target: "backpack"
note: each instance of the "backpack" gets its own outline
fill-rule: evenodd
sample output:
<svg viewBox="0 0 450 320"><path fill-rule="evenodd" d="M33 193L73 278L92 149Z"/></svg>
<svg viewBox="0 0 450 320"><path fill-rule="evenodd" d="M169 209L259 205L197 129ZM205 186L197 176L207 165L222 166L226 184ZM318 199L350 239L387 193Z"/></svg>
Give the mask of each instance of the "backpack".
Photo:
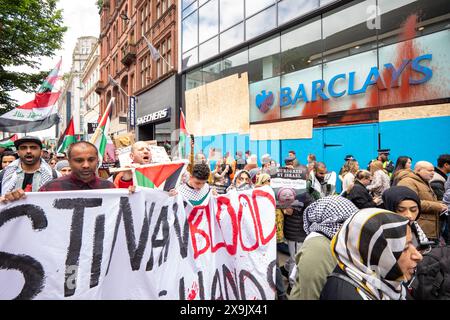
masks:
<svg viewBox="0 0 450 320"><path fill-rule="evenodd" d="M445 246L439 247L432 248L430 252L423 255L423 260L417 265L416 278L416 283L412 285L412 296L418 300L450 300L450 246Z"/></svg>

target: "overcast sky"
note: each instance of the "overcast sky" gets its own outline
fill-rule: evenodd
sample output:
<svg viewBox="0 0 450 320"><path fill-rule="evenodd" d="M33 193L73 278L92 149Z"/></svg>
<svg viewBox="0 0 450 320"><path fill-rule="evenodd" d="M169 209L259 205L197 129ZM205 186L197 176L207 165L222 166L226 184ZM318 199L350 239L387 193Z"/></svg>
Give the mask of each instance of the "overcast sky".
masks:
<svg viewBox="0 0 450 320"><path fill-rule="evenodd" d="M41 63L40 70L51 70L57 63L62 55L62 64L60 74L70 71L71 67L72 55L76 42L77 38L84 36L93 36L98 37L100 32L100 18L96 4L96 0L59 0L57 7L63 9L64 24L68 29L64 36L64 42L62 46L62 50L55 52L55 56L51 58L46 57L41 59ZM12 93L12 97L17 100L19 104L23 104L33 99L35 94L28 94L18 90ZM43 138L46 137L54 136L55 128L53 127L45 131L32 133ZM37 70L22 67L17 69L24 72L37 72Z"/></svg>

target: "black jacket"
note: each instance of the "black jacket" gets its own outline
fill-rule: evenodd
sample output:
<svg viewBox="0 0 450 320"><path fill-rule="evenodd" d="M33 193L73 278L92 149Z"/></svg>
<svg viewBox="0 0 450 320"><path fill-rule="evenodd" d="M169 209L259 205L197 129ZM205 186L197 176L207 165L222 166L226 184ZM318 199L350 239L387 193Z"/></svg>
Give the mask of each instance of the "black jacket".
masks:
<svg viewBox="0 0 450 320"><path fill-rule="evenodd" d="M349 282L337 277L333 276L329 276L321 292L320 300L363 300L362 296L358 293L356 287ZM345 272L341 270L337 265L332 272L346 276Z"/></svg>
<svg viewBox="0 0 450 320"><path fill-rule="evenodd" d="M443 197L445 193L445 182L447 179L447 175L439 169L440 168L435 167L435 173L442 177L442 180L441 178L437 179L432 179L430 182L430 186L436 195L438 201L442 201Z"/></svg>
<svg viewBox="0 0 450 320"><path fill-rule="evenodd" d="M296 196L293 208L294 210L292 215L284 214L284 224L283 228L284 236L287 240L299 242L303 242L306 237L306 234L303 227L303 213L307 206L313 202L314 200L309 193L305 192ZM297 201L303 204L302 208L294 205Z"/></svg>
<svg viewBox="0 0 450 320"><path fill-rule="evenodd" d="M355 181L354 186L346 196L346 198L353 202L358 209L369 208L376 208L377 206L369 192L363 184L356 180Z"/></svg>

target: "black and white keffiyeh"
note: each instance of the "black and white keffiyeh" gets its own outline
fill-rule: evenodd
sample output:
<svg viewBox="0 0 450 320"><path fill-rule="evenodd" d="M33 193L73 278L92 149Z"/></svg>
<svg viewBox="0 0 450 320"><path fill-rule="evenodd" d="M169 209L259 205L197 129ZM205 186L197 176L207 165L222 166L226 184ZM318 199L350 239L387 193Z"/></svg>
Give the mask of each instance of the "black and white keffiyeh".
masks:
<svg viewBox="0 0 450 320"><path fill-rule="evenodd" d="M21 159L17 159L14 161L4 169L4 173L3 178L1 182L2 186L2 195L3 195L19 188L21 188L23 180L23 171L21 167ZM42 186L53 179L52 169L48 163L45 160L41 159L39 169L35 173L33 177L32 191L35 192Z"/></svg>
<svg viewBox="0 0 450 320"><path fill-rule="evenodd" d="M360 294L366 299L391 300L404 300L406 296L406 290L402 284L403 274L398 264L399 259L406 245L406 237L409 220L392 212L376 208L369 208L361 210L348 219L331 241L331 251L338 261L339 266L351 278L372 293L373 297Z"/></svg>
<svg viewBox="0 0 450 320"><path fill-rule="evenodd" d="M205 185L199 190L197 190L193 188L186 183L181 185L177 188L178 192L182 195L185 200L190 202L191 204L195 206L204 203L208 196L210 192L210 187L206 182Z"/></svg>
<svg viewBox="0 0 450 320"><path fill-rule="evenodd" d="M318 232L326 236L331 239L349 217L358 211L358 208L349 200L338 195L334 195L318 199L307 207L304 214L304 230L308 236L311 232Z"/></svg>

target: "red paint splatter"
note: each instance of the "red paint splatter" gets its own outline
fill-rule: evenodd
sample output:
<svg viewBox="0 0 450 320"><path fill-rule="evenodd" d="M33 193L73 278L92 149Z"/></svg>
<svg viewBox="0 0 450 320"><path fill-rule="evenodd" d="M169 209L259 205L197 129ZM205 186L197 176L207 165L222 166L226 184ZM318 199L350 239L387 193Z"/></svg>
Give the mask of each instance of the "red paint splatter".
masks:
<svg viewBox="0 0 450 320"><path fill-rule="evenodd" d="M327 113L327 112L329 108L329 101L324 101L320 96L316 101L312 102L306 102L300 115L303 116L313 116Z"/></svg>
<svg viewBox="0 0 450 320"><path fill-rule="evenodd" d="M423 75L414 71L410 62L405 68L398 79L399 85L392 83L392 74L390 70L384 68L382 75L386 89L378 85L379 98L375 99L375 93L371 92L367 98L367 106L375 106L376 100L379 105L391 105L400 104L420 100L427 100L432 99L440 95L437 89L426 84L418 85L410 85L410 79L419 80ZM404 59L413 59L423 54L422 50L414 44L414 39L416 33L418 18L417 13L409 16L403 25L401 34L399 38L400 42L397 47L393 64L396 69L400 67Z"/></svg>
<svg viewBox="0 0 450 320"><path fill-rule="evenodd" d="M195 281L192 286L192 288L189 292L189 294L187 298L189 300L194 300L196 298L198 291L198 285Z"/></svg>

